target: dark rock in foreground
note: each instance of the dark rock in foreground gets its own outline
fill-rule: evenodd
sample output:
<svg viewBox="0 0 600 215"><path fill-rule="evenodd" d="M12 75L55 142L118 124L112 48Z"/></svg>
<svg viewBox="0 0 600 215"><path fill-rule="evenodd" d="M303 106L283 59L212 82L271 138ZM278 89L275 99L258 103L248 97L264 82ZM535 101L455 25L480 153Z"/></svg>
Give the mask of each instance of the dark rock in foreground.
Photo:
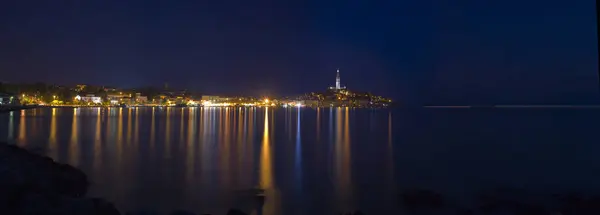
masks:
<svg viewBox="0 0 600 215"><path fill-rule="evenodd" d="M575 214L600 214L600 196L596 195L590 196L581 194L573 193L568 194L556 195L556 197L559 201L560 208L559 210L562 214L566 215Z"/></svg>
<svg viewBox="0 0 600 215"><path fill-rule="evenodd" d="M355 212L347 213L343 213L339 215L365 215L360 211L356 211Z"/></svg>
<svg viewBox="0 0 600 215"><path fill-rule="evenodd" d="M177 210L175 211L174 211L170 214L173 215L194 215L196 214L188 211L181 210Z"/></svg>
<svg viewBox="0 0 600 215"><path fill-rule="evenodd" d="M15 146L0 143L0 214L12 215L41 214L107 215L120 214L113 204L101 199L84 197L89 186L89 182L85 174L81 171L71 166L54 162L52 159L34 154Z"/></svg>
<svg viewBox="0 0 600 215"><path fill-rule="evenodd" d="M0 151L0 173L2 182L19 186L23 189L28 189L42 193L52 193L72 197L81 197L86 194L89 183L85 174L81 171L71 166L63 164L56 163L50 158L38 156L18 147L9 145L1 144Z"/></svg>
<svg viewBox="0 0 600 215"><path fill-rule="evenodd" d="M445 205L443 197L439 194L435 192L429 190L421 189L412 189L401 192L400 197L404 207L408 210L411 211L424 210L428 210L432 209L434 210L443 208Z"/></svg>
<svg viewBox="0 0 600 215"><path fill-rule="evenodd" d="M227 215L247 215L247 214L239 210L234 209L230 209L227 213Z"/></svg>
<svg viewBox="0 0 600 215"><path fill-rule="evenodd" d="M5 143L0 143L0 215L116 215L121 214L112 203L99 198L92 198L84 197L90 184L86 175L80 170L69 165L57 163L51 159L31 152L13 145L9 145ZM196 213L180 210L172 211L172 215L193 215ZM246 214L237 210L230 210L229 214Z"/></svg>

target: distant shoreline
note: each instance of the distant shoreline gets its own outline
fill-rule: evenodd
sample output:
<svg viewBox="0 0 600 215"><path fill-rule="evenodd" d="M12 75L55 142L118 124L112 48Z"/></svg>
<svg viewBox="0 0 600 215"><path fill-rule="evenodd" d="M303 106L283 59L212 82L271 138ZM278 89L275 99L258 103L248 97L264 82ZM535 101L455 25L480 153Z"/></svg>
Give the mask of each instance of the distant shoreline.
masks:
<svg viewBox="0 0 600 215"><path fill-rule="evenodd" d="M173 105L169 106L165 105L134 105L125 107L119 106L112 106L90 105L80 105L82 106L74 105L55 105L57 106L49 105L41 105L37 106L33 106L28 108L125 108L148 107L154 107L165 108L170 107L179 108L200 107L211 108L240 107L258 107L263 108L261 107L278 108L298 108L294 106L287 107L277 106L244 106L240 105L234 106L236 105L224 106L181 106ZM330 108L330 107L337 108L347 108L368 109L387 109L391 107L379 106L364 107L348 106L303 106L299 108Z"/></svg>

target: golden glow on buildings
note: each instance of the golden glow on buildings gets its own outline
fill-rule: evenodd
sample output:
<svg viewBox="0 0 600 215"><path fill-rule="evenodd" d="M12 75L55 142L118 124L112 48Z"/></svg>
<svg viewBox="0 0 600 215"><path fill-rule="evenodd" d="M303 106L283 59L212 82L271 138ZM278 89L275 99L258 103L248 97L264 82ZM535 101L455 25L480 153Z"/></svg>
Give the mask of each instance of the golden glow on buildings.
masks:
<svg viewBox="0 0 600 215"><path fill-rule="evenodd" d="M213 103L209 101L204 101L203 104L203 106L208 107L224 107L233 106L233 104L231 103Z"/></svg>

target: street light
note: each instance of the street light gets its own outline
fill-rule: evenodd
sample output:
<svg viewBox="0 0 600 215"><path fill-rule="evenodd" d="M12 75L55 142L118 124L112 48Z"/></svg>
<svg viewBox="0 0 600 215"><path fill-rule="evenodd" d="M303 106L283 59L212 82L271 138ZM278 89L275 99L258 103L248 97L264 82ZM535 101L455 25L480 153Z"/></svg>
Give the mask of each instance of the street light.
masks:
<svg viewBox="0 0 600 215"><path fill-rule="evenodd" d="M53 99L55 100L56 99L56 95L53 95Z"/></svg>

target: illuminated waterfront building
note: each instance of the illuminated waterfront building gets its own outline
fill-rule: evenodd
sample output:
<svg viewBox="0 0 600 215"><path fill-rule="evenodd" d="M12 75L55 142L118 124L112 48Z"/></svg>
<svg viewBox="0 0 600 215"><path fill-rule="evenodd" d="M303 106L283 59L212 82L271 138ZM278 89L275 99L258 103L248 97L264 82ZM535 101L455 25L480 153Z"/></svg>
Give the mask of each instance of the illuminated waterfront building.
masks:
<svg viewBox="0 0 600 215"><path fill-rule="evenodd" d="M136 103L143 104L148 102L148 100L147 96L143 96L139 95L136 94L136 95L135 99Z"/></svg>
<svg viewBox="0 0 600 215"><path fill-rule="evenodd" d="M81 96L77 95L75 98L75 100L87 103L91 103L98 104L102 103L102 98L98 96L96 96L92 94L87 94L89 95Z"/></svg>
<svg viewBox="0 0 600 215"><path fill-rule="evenodd" d="M16 105L20 104L19 101L18 97L16 95L4 93L0 93L0 105Z"/></svg>
<svg viewBox="0 0 600 215"><path fill-rule="evenodd" d="M206 95L202 95L201 100L206 101L216 102L220 100L220 97L218 96Z"/></svg>

